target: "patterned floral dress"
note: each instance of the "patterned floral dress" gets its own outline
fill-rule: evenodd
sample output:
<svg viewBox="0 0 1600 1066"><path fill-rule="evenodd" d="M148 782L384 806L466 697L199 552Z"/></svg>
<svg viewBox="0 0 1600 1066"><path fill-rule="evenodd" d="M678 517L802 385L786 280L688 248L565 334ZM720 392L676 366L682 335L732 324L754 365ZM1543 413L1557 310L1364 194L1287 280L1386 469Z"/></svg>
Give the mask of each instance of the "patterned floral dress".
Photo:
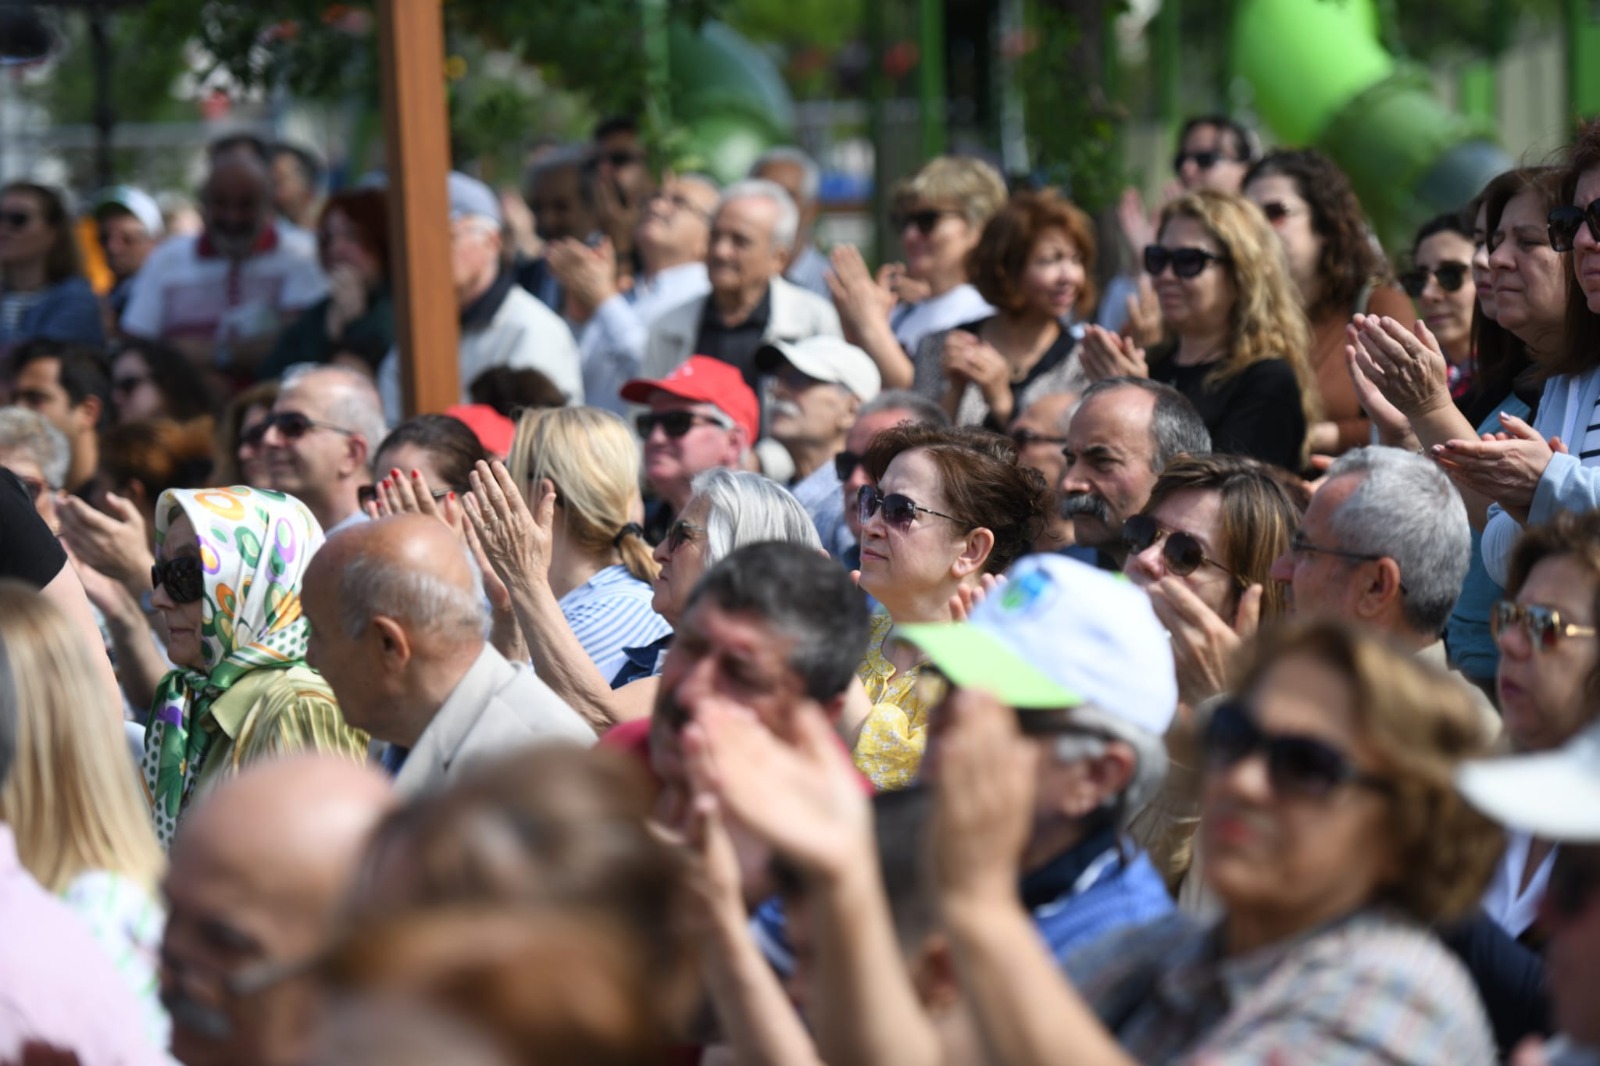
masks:
<svg viewBox="0 0 1600 1066"><path fill-rule="evenodd" d="M879 612L872 617L868 645L857 672L873 705L861 729L852 755L857 767L879 791L903 788L915 781L925 750L929 708L933 705L926 686L919 684L922 671L921 663L899 673L883 654L882 647L894 624L887 613Z"/></svg>

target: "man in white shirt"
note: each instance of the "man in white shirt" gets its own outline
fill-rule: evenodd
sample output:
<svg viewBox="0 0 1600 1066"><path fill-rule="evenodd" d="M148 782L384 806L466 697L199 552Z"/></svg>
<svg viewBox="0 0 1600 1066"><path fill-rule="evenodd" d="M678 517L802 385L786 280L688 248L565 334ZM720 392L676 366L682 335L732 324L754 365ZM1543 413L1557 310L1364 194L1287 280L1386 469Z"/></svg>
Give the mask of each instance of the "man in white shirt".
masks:
<svg viewBox="0 0 1600 1066"><path fill-rule="evenodd" d="M458 172L449 173L450 222L453 252L452 265L461 323L459 358L461 403L470 402L469 387L477 377L493 367L529 368L541 372L561 391L569 404L583 404L585 396L576 345L570 329L557 315L519 285L502 258L502 217L497 196L486 185ZM403 417L398 349L391 350L379 368L378 382L386 416L393 422Z"/></svg>

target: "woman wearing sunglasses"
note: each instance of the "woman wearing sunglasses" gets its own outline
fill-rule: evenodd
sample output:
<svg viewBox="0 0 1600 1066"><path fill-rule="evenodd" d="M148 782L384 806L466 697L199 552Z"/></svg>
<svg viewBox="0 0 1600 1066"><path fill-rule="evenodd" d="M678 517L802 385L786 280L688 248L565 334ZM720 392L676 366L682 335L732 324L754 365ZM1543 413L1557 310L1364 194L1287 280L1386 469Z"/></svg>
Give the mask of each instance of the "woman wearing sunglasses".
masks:
<svg viewBox="0 0 1600 1066"><path fill-rule="evenodd" d="M1401 275L1398 282L1416 303L1420 318L1438 341L1449 365L1447 383L1451 395L1459 404L1469 392L1473 380L1472 329L1476 300L1476 286L1471 265L1474 249L1469 222L1461 213L1451 212L1432 218L1417 230L1412 249L1413 268Z"/></svg>
<svg viewBox="0 0 1600 1066"><path fill-rule="evenodd" d="M29 182L12 182L0 189L0 356L22 341L38 338L98 346L105 344L101 304L83 274L73 225L60 190Z"/></svg>
<svg viewBox="0 0 1600 1066"><path fill-rule="evenodd" d="M1008 708L973 704L942 739L935 860L957 974L992 1064L1014 1066L1073 1061L1103 1063L1235 1062L1476 1064L1495 1062L1494 1043L1478 995L1466 971L1428 931L1432 924L1471 912L1502 844L1501 833L1454 792L1454 767L1487 746L1469 694L1371 635L1324 624L1287 626L1264 634L1241 673L1237 699L1216 708L1205 730L1201 829L1204 880L1224 906L1221 920L1207 927L1181 915L1112 936L1067 960L1064 974L1045 950L1016 894L1016 865L1031 817L1028 792L1015 786L1030 755Z"/></svg>
<svg viewBox="0 0 1600 1066"><path fill-rule="evenodd" d="M1312 149L1270 152L1245 175L1244 195L1260 207L1280 240L1312 334L1307 356L1315 382L1314 399L1321 417L1311 425L1308 444L1312 453L1332 456L1370 442L1370 423L1359 402L1344 363L1345 330L1354 314L1389 316L1409 328L1417 318L1410 300L1392 280L1391 271L1371 233L1360 204L1345 174L1329 158Z"/></svg>
<svg viewBox="0 0 1600 1066"><path fill-rule="evenodd" d="M915 390L940 401L954 422L1004 432L1012 417L1039 396L1061 392L1079 392L1089 383L1078 358L1078 340L1071 323L1089 318L1098 300L1094 275L1096 248L1092 222L1086 214L1051 190L1017 193L988 222L967 263L976 288L995 312L926 337L915 351Z"/></svg>
<svg viewBox="0 0 1600 1066"><path fill-rule="evenodd" d="M1500 649L1498 689L1505 731L1513 750L1525 753L1552 752L1593 722L1600 706L1600 525L1600 511L1580 514L1562 513L1548 526L1532 528L1519 542L1511 558L1507 597L1491 611L1491 626ZM1513 832L1485 899L1485 910L1513 937L1523 937L1534 923L1555 856L1552 844Z"/></svg>
<svg viewBox="0 0 1600 1066"><path fill-rule="evenodd" d="M1096 326L1088 329L1083 352L1084 367L1095 380L1124 375L1146 377L1171 385L1191 400L1205 423L1216 451L1253 457L1298 474L1304 468L1308 425L1315 420L1315 384L1306 361L1307 329L1274 236L1259 213L1239 197L1203 189L1178 198L1163 210L1156 243L1144 249L1144 267L1153 282L1171 340L1146 354L1131 342Z"/></svg>
<svg viewBox="0 0 1600 1066"><path fill-rule="evenodd" d="M858 507L862 530L859 586L884 607L873 617L867 648L858 672L871 707L853 746L856 764L879 789L905 787L915 779L925 748L930 700L938 694L919 682L925 658L916 648L893 638L897 624L951 621L1033 544L1045 524L1050 491L1037 471L1020 466L1011 440L979 430L903 424L878 433L865 455L864 466L873 482L859 490Z"/></svg>
<svg viewBox="0 0 1600 1066"><path fill-rule="evenodd" d="M991 165L973 157L937 156L894 189L890 226L901 237L906 263L885 263L874 278L856 247L837 244L831 254L832 272L824 275L848 337L867 351L879 367L884 389L909 388L913 380L912 355L926 336L990 314L993 310L968 280L967 258L988 220L1008 198L1004 180Z"/></svg>
<svg viewBox="0 0 1600 1066"><path fill-rule="evenodd" d="M330 687L304 661L309 629L300 607L300 584L310 557L323 543L322 530L307 508L292 496L238 486L228 489L168 491L156 503L157 559L152 575L152 604L163 619L168 657L177 667L164 677L153 701L141 768L159 839L168 847L181 817L197 793L252 762L308 749L365 761L369 737L346 724Z"/></svg>

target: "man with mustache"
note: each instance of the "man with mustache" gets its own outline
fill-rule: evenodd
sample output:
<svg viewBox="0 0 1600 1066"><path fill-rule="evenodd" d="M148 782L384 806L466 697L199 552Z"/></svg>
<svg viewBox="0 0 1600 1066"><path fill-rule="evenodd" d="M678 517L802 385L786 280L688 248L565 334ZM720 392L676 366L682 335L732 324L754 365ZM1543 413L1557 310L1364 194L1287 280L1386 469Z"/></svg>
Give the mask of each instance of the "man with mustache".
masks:
<svg viewBox="0 0 1600 1066"><path fill-rule="evenodd" d="M395 802L389 784L378 772L327 756L293 756L263 763L227 781L193 808L175 839L164 887L169 909L161 955L161 999L173 1017L171 1054L186 1066L285 1066L303 1061L313 1035L318 988L306 970L327 942L371 830Z"/></svg>
<svg viewBox="0 0 1600 1066"><path fill-rule="evenodd" d="M1063 453L1067 464L1059 485L1062 500L1061 514L1072 520L1076 544L1098 550L1102 569L1120 569L1127 558L1121 535L1124 521L1142 510L1159 475L1171 461L1182 455L1210 454L1210 436L1193 404L1173 388L1141 378L1115 377L1100 380L1085 390L1070 425Z"/></svg>
<svg viewBox="0 0 1600 1066"><path fill-rule="evenodd" d="M841 479L833 459L842 452L861 405L877 397L881 382L879 371L869 355L858 347L834 337L819 336L796 342L777 341L760 349L755 357L759 371L773 378L768 409L770 436L787 450L795 470L788 487L814 520L824 548L837 559L855 543L845 523Z"/></svg>
<svg viewBox="0 0 1600 1066"><path fill-rule="evenodd" d="M314 238L309 233L278 227L273 219L272 182L268 150L257 137L235 136L216 142L210 150L211 170L199 197L206 228L196 237L172 237L150 254L136 280L119 326L124 334L167 341L185 352L198 368L213 371L221 387L251 379L257 363L272 348L280 332L307 307L326 296L327 280L318 263Z"/></svg>

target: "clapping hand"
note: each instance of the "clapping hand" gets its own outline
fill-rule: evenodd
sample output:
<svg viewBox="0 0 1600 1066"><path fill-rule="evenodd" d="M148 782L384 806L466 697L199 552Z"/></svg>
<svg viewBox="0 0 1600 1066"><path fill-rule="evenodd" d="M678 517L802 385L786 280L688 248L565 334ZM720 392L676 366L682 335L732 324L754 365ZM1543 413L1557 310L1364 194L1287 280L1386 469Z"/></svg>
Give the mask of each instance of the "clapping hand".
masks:
<svg viewBox="0 0 1600 1066"><path fill-rule="evenodd" d="M941 711L945 721L939 733L935 810L930 839L934 841L935 870L944 902L1016 903L1020 860L1032 830L1039 750L1020 735L1015 712L985 692L958 688L948 696Z"/></svg>
<svg viewBox="0 0 1600 1066"><path fill-rule="evenodd" d="M123 584L131 593L138 595L149 589L149 576L154 559L150 549L145 521L131 501L108 490L103 497L110 514L102 512L71 494L60 494L56 500L57 514L60 520L62 537L79 560Z"/></svg>
<svg viewBox="0 0 1600 1066"><path fill-rule="evenodd" d="M570 237L551 243L547 251L547 259L552 273L562 285L569 299L575 303L580 318L587 319L608 299L619 292L618 270L613 245L603 237L595 248Z"/></svg>
<svg viewBox="0 0 1600 1066"><path fill-rule="evenodd" d="M1504 433L1484 434L1480 440L1450 440L1431 449L1432 458L1457 483L1499 503L1504 510L1524 522L1541 477L1556 452L1567 450L1556 437L1548 441L1528 423L1503 411L1499 416Z"/></svg>
<svg viewBox="0 0 1600 1066"><path fill-rule="evenodd" d="M1240 594L1238 606L1231 621L1219 616L1177 577L1167 575L1148 587L1153 610L1170 635L1181 702L1191 708L1230 688L1232 665L1241 644L1251 638L1258 628L1264 589L1261 584L1252 584Z"/></svg>
<svg viewBox="0 0 1600 1066"><path fill-rule="evenodd" d="M853 245L841 244L833 248L829 256L832 269L824 277L848 338L858 341L873 330L887 327L890 312L897 300L895 293L882 277L874 279L859 251Z"/></svg>
<svg viewBox="0 0 1600 1066"><path fill-rule="evenodd" d="M1448 363L1436 338L1420 318L1412 331L1392 318L1356 314L1351 321L1349 336L1353 342L1356 366L1365 378L1398 410L1410 420L1453 404L1448 385Z"/></svg>
<svg viewBox="0 0 1600 1066"><path fill-rule="evenodd" d="M463 500L474 539L500 579L511 589L526 589L548 580L556 493L549 479L541 481L536 509L531 511L503 463L497 460L490 463L479 461L470 476L472 493Z"/></svg>
<svg viewBox="0 0 1600 1066"><path fill-rule="evenodd" d="M1088 325L1080 351L1081 364L1086 374L1094 381L1123 376L1147 378L1149 373L1144 350L1129 339L1098 326Z"/></svg>

